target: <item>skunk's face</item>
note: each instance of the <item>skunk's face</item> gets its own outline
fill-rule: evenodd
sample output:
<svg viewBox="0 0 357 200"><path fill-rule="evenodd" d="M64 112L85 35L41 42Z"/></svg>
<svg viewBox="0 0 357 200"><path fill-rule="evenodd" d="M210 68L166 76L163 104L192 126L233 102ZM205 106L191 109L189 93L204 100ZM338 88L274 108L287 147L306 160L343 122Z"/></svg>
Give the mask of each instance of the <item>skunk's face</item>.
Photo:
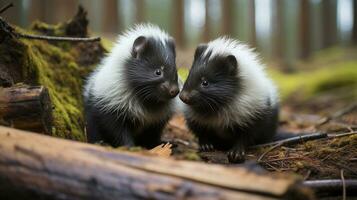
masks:
<svg viewBox="0 0 357 200"><path fill-rule="evenodd" d="M132 57L127 60L126 69L126 77L130 87L133 92L143 103L152 104L165 102L175 97L179 93L177 71L175 61L175 46L173 40L167 40L163 45L161 41L156 40L153 38L147 38L140 36L135 40L132 51Z"/></svg>
<svg viewBox="0 0 357 200"><path fill-rule="evenodd" d="M240 81L237 75L238 71L238 64L236 58L232 55L224 56L218 55L208 59L211 53L204 54L204 52L207 48L207 45L200 45L196 50L194 61L186 81L180 94L180 99L191 107L194 111L204 114L211 114L219 111L219 109L232 102L237 94L240 86L239 81Z"/></svg>

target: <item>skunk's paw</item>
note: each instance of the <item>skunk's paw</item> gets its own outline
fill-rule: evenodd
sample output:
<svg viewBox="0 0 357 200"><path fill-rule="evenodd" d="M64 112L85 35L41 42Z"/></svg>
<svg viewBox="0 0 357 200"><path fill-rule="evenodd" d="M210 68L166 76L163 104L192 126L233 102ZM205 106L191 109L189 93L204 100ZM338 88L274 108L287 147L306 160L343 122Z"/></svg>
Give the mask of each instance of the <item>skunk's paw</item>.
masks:
<svg viewBox="0 0 357 200"><path fill-rule="evenodd" d="M227 152L227 156L230 163L243 163L245 160L245 148L240 145L237 145L232 148Z"/></svg>
<svg viewBox="0 0 357 200"><path fill-rule="evenodd" d="M201 143L199 146L199 151L204 152L210 151L214 151L215 148L214 148L213 144L209 143Z"/></svg>

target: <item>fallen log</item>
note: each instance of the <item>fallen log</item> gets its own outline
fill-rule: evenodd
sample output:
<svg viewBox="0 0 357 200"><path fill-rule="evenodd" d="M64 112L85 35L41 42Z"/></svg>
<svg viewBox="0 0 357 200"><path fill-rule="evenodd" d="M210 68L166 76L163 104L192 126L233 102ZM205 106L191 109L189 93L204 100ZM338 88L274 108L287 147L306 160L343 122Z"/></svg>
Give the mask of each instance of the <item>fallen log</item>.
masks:
<svg viewBox="0 0 357 200"><path fill-rule="evenodd" d="M78 199L167 199L249 199L253 200L268 199L311 199L309 191L302 187L299 181L294 177L280 174L270 175L255 172L243 167L235 167L186 161L179 161L168 158L157 157L120 151L94 145L65 140L4 127L0 127L0 198L5 197L13 199L21 199L25 194L27 199Z"/></svg>
<svg viewBox="0 0 357 200"><path fill-rule="evenodd" d="M0 118L6 125L20 129L28 130L42 133L51 134L52 126L52 109L51 102L49 96L48 91L45 87L41 86L35 86L22 85L5 88L0 88Z"/></svg>

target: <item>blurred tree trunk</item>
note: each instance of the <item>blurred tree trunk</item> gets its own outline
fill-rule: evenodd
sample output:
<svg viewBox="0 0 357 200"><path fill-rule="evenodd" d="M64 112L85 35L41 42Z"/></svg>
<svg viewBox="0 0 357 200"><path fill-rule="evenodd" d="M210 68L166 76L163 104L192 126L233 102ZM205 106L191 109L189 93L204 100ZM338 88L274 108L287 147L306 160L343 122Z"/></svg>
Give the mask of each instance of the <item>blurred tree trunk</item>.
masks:
<svg viewBox="0 0 357 200"><path fill-rule="evenodd" d="M144 22L145 18L145 1L143 0L137 0L135 1L136 9L136 20L137 24L139 22Z"/></svg>
<svg viewBox="0 0 357 200"><path fill-rule="evenodd" d="M222 3L222 34L225 35L229 35L232 33L233 27L232 18L233 14L232 11L234 7L234 3L233 0L223 0L221 1Z"/></svg>
<svg viewBox="0 0 357 200"><path fill-rule="evenodd" d="M211 30L210 23L209 4L209 0L205 0L205 21L203 33L203 40L204 42L208 42L210 39L210 32Z"/></svg>
<svg viewBox="0 0 357 200"><path fill-rule="evenodd" d="M29 9L28 18L30 22L37 20L42 21L44 21L45 15L45 2L44 4L43 0L33 0L29 2Z"/></svg>
<svg viewBox="0 0 357 200"><path fill-rule="evenodd" d="M353 0L353 13L354 11L353 18L353 25L352 36L352 40L354 45L357 45L357 0Z"/></svg>
<svg viewBox="0 0 357 200"><path fill-rule="evenodd" d="M175 0L172 5L173 5L173 11L174 9L173 18L173 34L176 41L176 44L181 47L182 47L185 45L185 41L184 20L184 0Z"/></svg>
<svg viewBox="0 0 357 200"><path fill-rule="evenodd" d="M78 5L78 0L50 0L52 1L43 0L42 3L44 4L45 22L55 24L68 19L74 15L76 13Z"/></svg>
<svg viewBox="0 0 357 200"><path fill-rule="evenodd" d="M335 0L324 0L320 2L322 3L322 9L323 29L322 35L323 39L323 47L325 48L334 45L337 41L337 1Z"/></svg>
<svg viewBox="0 0 357 200"><path fill-rule="evenodd" d="M118 1L116 0L105 0L107 1L103 1L104 5L104 9L103 14L104 12L103 23L103 31L107 33L116 33L119 31L120 23L118 15L119 17Z"/></svg>
<svg viewBox="0 0 357 200"><path fill-rule="evenodd" d="M250 35L249 42L252 47L256 47L257 44L256 39L256 25L255 20L256 22L255 11L255 0L250 0L249 3L249 8L250 24Z"/></svg>
<svg viewBox="0 0 357 200"><path fill-rule="evenodd" d="M300 0L300 18L299 23L300 31L300 57L303 59L307 59L310 55L311 52L310 47L310 20L309 0Z"/></svg>
<svg viewBox="0 0 357 200"><path fill-rule="evenodd" d="M285 41L283 30L284 30L283 25L284 27L283 15L284 17L283 2L285 0L275 0L275 15L274 22L275 20L274 27L274 50L274 54L276 59L281 62L283 59L284 55L283 51L284 47L284 39Z"/></svg>

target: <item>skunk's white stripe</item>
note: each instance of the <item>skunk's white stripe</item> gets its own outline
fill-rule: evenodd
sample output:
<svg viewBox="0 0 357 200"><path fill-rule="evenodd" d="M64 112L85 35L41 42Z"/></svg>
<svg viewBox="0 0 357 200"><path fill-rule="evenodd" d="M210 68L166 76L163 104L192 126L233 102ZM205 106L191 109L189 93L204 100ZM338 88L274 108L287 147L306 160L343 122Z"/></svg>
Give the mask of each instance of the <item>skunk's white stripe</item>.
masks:
<svg viewBox="0 0 357 200"><path fill-rule="evenodd" d="M128 86L126 81L124 79L124 61L131 56L131 50L135 39L141 36L156 38L155 39L166 47L166 41L171 37L165 32L158 27L150 24L141 24L134 27L118 37L117 41L112 51L102 62L90 76L85 86L84 95L86 99L91 95L94 99L95 104L105 112L116 112L119 110L123 110L124 114L128 114L144 122L156 121L162 119L164 115L170 115L170 110L163 109L162 113L155 113L155 114L147 112L138 102L135 96Z"/></svg>
<svg viewBox="0 0 357 200"><path fill-rule="evenodd" d="M223 56L234 55L238 62L238 75L243 85L243 91L237 91L237 96L233 103L227 107L222 109L213 119L202 119L202 117L198 116L190 109L186 110L188 115L194 120L203 124L222 127L228 127L233 124L238 124L243 126L248 124L252 118L257 115L269 105L267 105L268 99L273 107L278 103L278 94L275 86L267 76L264 70L264 66L260 61L256 53L246 45L235 40L224 37L222 37L208 43L208 47L205 51L203 55L207 57L210 51L209 60L216 56L223 55Z"/></svg>

